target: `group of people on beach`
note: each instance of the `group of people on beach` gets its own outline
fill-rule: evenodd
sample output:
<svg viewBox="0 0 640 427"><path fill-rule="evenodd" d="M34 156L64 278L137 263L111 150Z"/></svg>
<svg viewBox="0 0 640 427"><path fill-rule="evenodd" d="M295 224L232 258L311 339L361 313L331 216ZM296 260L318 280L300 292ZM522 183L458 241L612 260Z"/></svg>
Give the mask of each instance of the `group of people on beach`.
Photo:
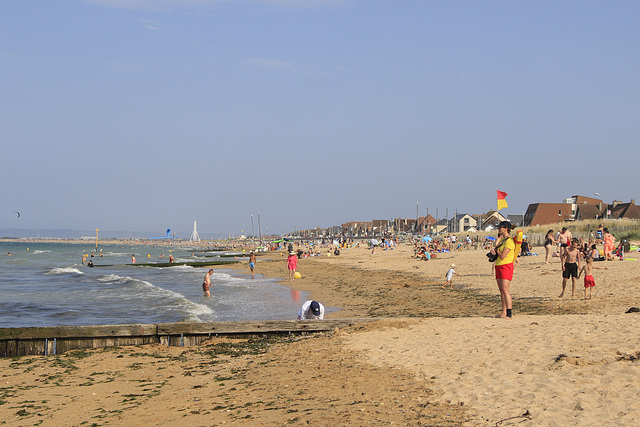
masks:
<svg viewBox="0 0 640 427"><path fill-rule="evenodd" d="M549 230L545 239L545 247L547 251L546 263L547 264L551 245L558 244L562 268L562 290L560 298L564 296L565 291L568 280L572 279L572 296L575 296L576 282L580 277L584 276L585 299L592 299L595 282L593 275L593 269L607 269L593 266L593 260L605 259L610 260L615 259L612 254L614 247L614 237L607 229L601 226L597 234L605 244L604 256L601 258L595 242L584 243L580 239L574 238L566 227L562 228L554 239L553 230ZM502 309L498 317L508 319L512 317L512 298L510 292L510 286L519 255L516 251L516 243L510 235L513 225L507 221L503 221L497 226L498 232L498 238L487 255L494 264L495 277L500 294ZM453 275L458 275L455 271L455 264L451 264L446 274L446 281L442 286L443 290L448 286L452 288ZM522 252L526 254L531 249L522 247ZM581 261L584 257L585 263L581 268ZM524 246L524 242L519 242Z"/></svg>
<svg viewBox="0 0 640 427"><path fill-rule="evenodd" d="M607 228L600 224L595 234L590 230L588 241L581 237L578 240L579 247L584 257L591 256L594 261L609 261L617 259L623 259L624 255L624 247L625 241L621 241L616 249L614 236ZM554 234L554 230L550 229L546 234L544 243L545 251L545 263L548 263L550 257L561 257L565 249L570 247L573 237L567 227L563 227ZM601 254L597 249L597 244L603 244L603 249ZM557 252L552 252L555 246Z"/></svg>
<svg viewBox="0 0 640 427"><path fill-rule="evenodd" d="M585 300L592 298L595 281L592 274L593 269L606 269L606 267L597 267L593 265L593 261L611 261L616 259L624 260L624 241L620 242L618 248L615 247L615 238L604 225L600 224L595 234L591 231L587 242L582 238L574 238L567 227L563 227L554 235L554 230L550 229L546 234L544 243L545 249L545 263L549 263L549 258L555 256L560 257L562 269L562 290L559 298L564 297L567 283L570 278L572 282L572 296L575 296L576 281L584 275ZM602 253L597 248L597 244L603 243ZM557 246L557 252L552 254L552 249ZM580 268L582 259L584 259L584 265Z"/></svg>
<svg viewBox="0 0 640 427"><path fill-rule="evenodd" d="M562 271L562 291L559 297L563 298L568 279L572 279L572 296L575 296L576 284L581 275L584 275L585 298L592 299L592 291L595 286L595 281L592 274L592 269L602 269L606 270L606 267L597 267L593 266L594 258L590 255L584 256L581 251L580 242L578 238L572 238L569 243L564 246L561 257ZM580 269L580 265L582 257L586 258L584 266ZM589 294L587 297L587 289Z"/></svg>

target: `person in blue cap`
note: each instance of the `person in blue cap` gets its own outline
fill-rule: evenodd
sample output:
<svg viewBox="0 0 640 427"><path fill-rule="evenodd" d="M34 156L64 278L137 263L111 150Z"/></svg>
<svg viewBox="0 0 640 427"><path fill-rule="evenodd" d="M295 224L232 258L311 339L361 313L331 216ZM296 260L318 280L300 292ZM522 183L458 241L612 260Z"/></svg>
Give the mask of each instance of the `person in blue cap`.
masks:
<svg viewBox="0 0 640 427"><path fill-rule="evenodd" d="M312 320L323 319L324 317L325 310L323 305L317 301L307 300L302 306L302 307L298 313L298 320Z"/></svg>

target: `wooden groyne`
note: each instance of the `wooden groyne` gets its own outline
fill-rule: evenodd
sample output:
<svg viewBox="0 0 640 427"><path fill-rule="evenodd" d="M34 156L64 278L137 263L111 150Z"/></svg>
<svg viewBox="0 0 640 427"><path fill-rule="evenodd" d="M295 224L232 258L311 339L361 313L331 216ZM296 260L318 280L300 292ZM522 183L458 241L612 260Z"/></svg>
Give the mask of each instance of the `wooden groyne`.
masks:
<svg viewBox="0 0 640 427"><path fill-rule="evenodd" d="M100 348L122 346L153 344L158 343L169 346L188 346L197 345L211 337L220 336L238 337L310 333L326 331L372 321L376 319L334 319L330 320L311 320L307 321L287 320L228 322L145 324L78 326L7 328L0 328L0 357L9 357L29 355L54 355L77 349Z"/></svg>

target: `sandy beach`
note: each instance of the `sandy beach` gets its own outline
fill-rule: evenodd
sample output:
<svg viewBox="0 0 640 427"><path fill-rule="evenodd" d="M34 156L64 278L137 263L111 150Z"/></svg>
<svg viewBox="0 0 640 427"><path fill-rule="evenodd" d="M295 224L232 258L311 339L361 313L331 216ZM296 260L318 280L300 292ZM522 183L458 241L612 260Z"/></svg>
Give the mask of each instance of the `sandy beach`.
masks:
<svg viewBox="0 0 640 427"><path fill-rule="evenodd" d="M578 282L575 297L558 298L561 288L559 259L545 265L543 256L524 257L518 265L511 289L514 300L513 320L494 319L500 308L498 291L483 250L442 254L432 261L411 260L412 247L402 246L390 251L378 251L375 255L363 248L344 250L340 256L300 259L298 266L303 279L281 282L293 291L305 291L331 309L326 318L382 317L387 319L315 336L250 340L213 340L197 347L184 348L153 346L71 352L53 357L26 357L0 360L0 423L7 425L122 425L126 424L169 425L180 423L187 425L435 425L633 425L640 421L639 387L636 379L640 373L639 313L624 313L632 306L640 307L640 264L631 253L626 260L596 263L608 270L595 270L596 296L586 301L581 278ZM275 252L258 257L255 273L284 279L287 275L285 257ZM451 262L457 265L453 289L440 289ZM249 274L248 261L231 267Z"/></svg>

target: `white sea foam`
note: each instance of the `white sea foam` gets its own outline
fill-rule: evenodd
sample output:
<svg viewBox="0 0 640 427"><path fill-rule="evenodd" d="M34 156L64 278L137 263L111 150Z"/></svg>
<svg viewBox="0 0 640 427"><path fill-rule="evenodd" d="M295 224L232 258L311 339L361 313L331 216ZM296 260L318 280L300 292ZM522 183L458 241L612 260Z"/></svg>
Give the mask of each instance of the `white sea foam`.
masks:
<svg viewBox="0 0 640 427"><path fill-rule="evenodd" d="M32 252L34 254L49 253L52 251L48 250L36 250Z"/></svg>
<svg viewBox="0 0 640 427"><path fill-rule="evenodd" d="M179 265L177 266L176 266L168 267L173 270L180 270L193 271L194 269L194 267L186 265Z"/></svg>
<svg viewBox="0 0 640 427"><path fill-rule="evenodd" d="M186 312L186 320L193 321L200 321L197 315L208 314L213 314L211 307L188 300L185 296L177 292L159 287L147 281L141 280L126 276L111 275L102 276L97 278L98 281L105 283L125 284L130 285L133 289L125 296L121 294L120 298L137 299L141 297L150 296L162 298L173 299L172 304L176 304L182 311Z"/></svg>
<svg viewBox="0 0 640 427"><path fill-rule="evenodd" d="M122 277L114 274L110 274L110 275L101 276L96 279L97 281L105 283L125 283L129 281L135 279L128 277Z"/></svg>
<svg viewBox="0 0 640 427"><path fill-rule="evenodd" d="M225 283L232 283L247 282L247 279L245 278L233 276L227 273L220 273L214 272L214 273L213 277L215 281L216 279Z"/></svg>
<svg viewBox="0 0 640 427"><path fill-rule="evenodd" d="M59 275L72 274L76 274L80 275L84 274L83 272L73 267L65 267L61 268L55 268L43 274L48 275Z"/></svg>

